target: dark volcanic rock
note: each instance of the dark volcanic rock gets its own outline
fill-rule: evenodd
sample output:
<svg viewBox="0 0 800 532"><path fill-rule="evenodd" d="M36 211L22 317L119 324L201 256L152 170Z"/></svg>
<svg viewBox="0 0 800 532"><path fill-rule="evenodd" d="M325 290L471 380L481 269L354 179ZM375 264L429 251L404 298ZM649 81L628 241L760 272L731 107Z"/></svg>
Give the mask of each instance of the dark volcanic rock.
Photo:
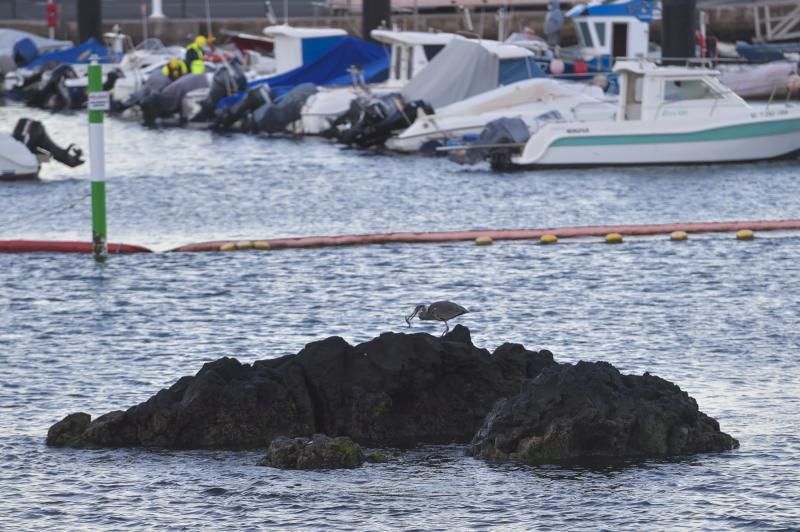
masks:
<svg viewBox="0 0 800 532"><path fill-rule="evenodd" d="M640 457L728 450L738 447L738 441L721 431L716 421L699 411L696 401L674 384L645 372L644 376L623 375L610 364L580 362L575 365L556 365L543 370L539 376L526 384L520 395L498 401L468 449L468 454L492 460L516 460L533 464L585 458L609 458Z"/></svg>
<svg viewBox="0 0 800 532"><path fill-rule="evenodd" d="M265 457L258 465L268 466L283 469L325 469L354 468L360 466L364 461L364 456L359 446L349 438L345 437L331 438L322 434L315 434L312 438L302 437L295 438L279 437L272 441Z"/></svg>
<svg viewBox="0 0 800 532"><path fill-rule="evenodd" d="M80 447L85 444L85 432L90 423L91 419L90 415L85 413L74 413L69 415L51 427L48 432L47 439L48 444L59 446L67 446Z"/></svg>
<svg viewBox="0 0 800 532"><path fill-rule="evenodd" d="M55 425L47 436L49 445L98 446L157 446L179 448L261 448L280 435L294 437L323 433L333 436L348 436L363 445L401 447L424 443L469 442L496 400L519 393L522 383L554 363L551 352L531 352L516 344L502 345L493 355L472 345L468 329L457 325L450 334L440 338L425 334L387 334L353 347L337 336L307 345L299 354L247 365L226 357L205 365L194 377L183 377L168 389L162 390L145 402L126 410L107 413L85 426L71 423L64 429L65 420Z"/></svg>

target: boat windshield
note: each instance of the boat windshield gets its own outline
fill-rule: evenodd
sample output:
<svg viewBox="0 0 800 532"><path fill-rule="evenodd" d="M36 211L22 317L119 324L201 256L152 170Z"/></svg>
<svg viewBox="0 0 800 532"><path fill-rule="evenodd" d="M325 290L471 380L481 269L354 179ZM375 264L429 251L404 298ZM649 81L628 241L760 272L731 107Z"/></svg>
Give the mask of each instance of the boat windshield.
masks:
<svg viewBox="0 0 800 532"><path fill-rule="evenodd" d="M687 100L712 99L716 99L721 97L718 93L703 80L668 80L664 82L664 101L671 102Z"/></svg>

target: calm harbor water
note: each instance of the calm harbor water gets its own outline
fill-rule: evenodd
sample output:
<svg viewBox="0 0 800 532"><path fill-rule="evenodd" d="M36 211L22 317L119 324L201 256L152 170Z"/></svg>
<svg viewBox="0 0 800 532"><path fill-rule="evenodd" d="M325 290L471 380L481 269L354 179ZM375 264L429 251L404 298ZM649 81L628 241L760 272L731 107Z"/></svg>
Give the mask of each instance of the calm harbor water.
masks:
<svg viewBox="0 0 800 532"><path fill-rule="evenodd" d="M800 235L787 233L737 243L730 235L705 235L683 243L641 238L615 247L583 240L544 247L528 242L500 243L486 249L464 244L113 257L102 267L83 256L0 256L0 529L375 529L719 529L742 528L784 530L800 527L800 410L800 321L798 265ZM677 383L742 444L738 451L605 468L530 467L490 464L462 456L460 447L420 448L353 471L287 472L254 466L261 453L127 449L83 451L45 447L46 428L67 413L80 410L96 415L135 404L220 356L234 356L246 362L297 352L305 343L334 334L359 343L387 330L404 330L402 316L420 302L451 298L474 311L460 320L471 329L476 344L491 349L508 340L551 349L559 361L607 360L630 374L649 371ZM461 168L443 160L361 154L316 141L271 140L179 130L148 131L138 125L110 120L107 125L110 239L165 249L197 240L368 232L800 217L800 183L797 161L731 166L614 169L493 174L485 167ZM72 170L50 165L39 183L0 184L0 238L86 239L89 228L88 167ZM85 116L52 115L15 107L0 108L0 127L9 131L21 115L41 119L56 142L86 144Z"/></svg>

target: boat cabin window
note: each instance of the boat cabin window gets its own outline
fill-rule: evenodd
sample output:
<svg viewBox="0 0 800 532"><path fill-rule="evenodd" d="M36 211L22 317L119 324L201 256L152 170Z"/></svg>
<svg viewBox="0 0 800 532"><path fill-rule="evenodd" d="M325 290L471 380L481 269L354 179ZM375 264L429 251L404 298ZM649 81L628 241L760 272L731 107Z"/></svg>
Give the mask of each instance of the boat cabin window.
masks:
<svg viewBox="0 0 800 532"><path fill-rule="evenodd" d="M546 112L536 116L536 120L549 121L563 121L564 119L563 115L557 110L552 110L547 112Z"/></svg>
<svg viewBox="0 0 800 532"><path fill-rule="evenodd" d="M613 57L628 57L628 23L612 23L612 48L611 53Z"/></svg>
<svg viewBox="0 0 800 532"><path fill-rule="evenodd" d="M414 53L415 51L413 46L408 48L407 60L406 79L410 81L413 77L414 61Z"/></svg>
<svg viewBox="0 0 800 532"><path fill-rule="evenodd" d="M594 47L593 42L591 36L590 29L587 22L579 22L578 25L580 31L579 34L582 42L585 47Z"/></svg>
<svg viewBox="0 0 800 532"><path fill-rule="evenodd" d="M444 47L444 45L423 45L425 55L428 61L432 60Z"/></svg>
<svg viewBox="0 0 800 532"><path fill-rule="evenodd" d="M503 59L499 63L499 73L498 85L506 85L526 79L545 77L547 76L542 69L536 62L533 57L524 57L520 58Z"/></svg>
<svg viewBox="0 0 800 532"><path fill-rule="evenodd" d="M603 22L595 22L595 30L598 42L600 47L606 47L606 24Z"/></svg>
<svg viewBox="0 0 800 532"><path fill-rule="evenodd" d="M687 100L710 99L716 99L722 97L716 91L703 80L668 80L664 82L664 101L669 102L673 102Z"/></svg>

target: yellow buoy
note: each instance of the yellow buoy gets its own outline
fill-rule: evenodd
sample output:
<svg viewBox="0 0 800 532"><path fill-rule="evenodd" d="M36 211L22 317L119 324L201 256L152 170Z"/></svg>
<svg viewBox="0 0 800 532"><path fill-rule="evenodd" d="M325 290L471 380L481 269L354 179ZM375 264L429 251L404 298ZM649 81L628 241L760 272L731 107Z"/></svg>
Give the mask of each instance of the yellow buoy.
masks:
<svg viewBox="0 0 800 532"><path fill-rule="evenodd" d="M736 239L741 240L749 240L754 238L754 234L752 230L746 229L742 229L736 232Z"/></svg>
<svg viewBox="0 0 800 532"><path fill-rule="evenodd" d="M253 245L252 241L239 241L235 243L237 250L241 250L252 249Z"/></svg>
<svg viewBox="0 0 800 532"><path fill-rule="evenodd" d="M545 234L540 237L540 242L543 244L554 244L558 242L558 239L556 235L550 234Z"/></svg>
<svg viewBox="0 0 800 532"><path fill-rule="evenodd" d="M220 246L220 251L234 251L238 249L235 242L229 242L224 244Z"/></svg>
<svg viewBox="0 0 800 532"><path fill-rule="evenodd" d="M492 245L493 241L491 237L487 236L483 236L476 238L475 243L476 245L481 246L485 246Z"/></svg>
<svg viewBox="0 0 800 532"><path fill-rule="evenodd" d="M617 233L610 233L606 235L605 239L606 243L613 244L622 243L623 241L623 237L621 234Z"/></svg>
<svg viewBox="0 0 800 532"><path fill-rule="evenodd" d="M670 239L673 241L683 241L688 239L688 234L684 231L673 231L670 235Z"/></svg>
<svg viewBox="0 0 800 532"><path fill-rule="evenodd" d="M269 242L265 241L257 241L253 242L253 248L259 250L270 250L270 247Z"/></svg>

